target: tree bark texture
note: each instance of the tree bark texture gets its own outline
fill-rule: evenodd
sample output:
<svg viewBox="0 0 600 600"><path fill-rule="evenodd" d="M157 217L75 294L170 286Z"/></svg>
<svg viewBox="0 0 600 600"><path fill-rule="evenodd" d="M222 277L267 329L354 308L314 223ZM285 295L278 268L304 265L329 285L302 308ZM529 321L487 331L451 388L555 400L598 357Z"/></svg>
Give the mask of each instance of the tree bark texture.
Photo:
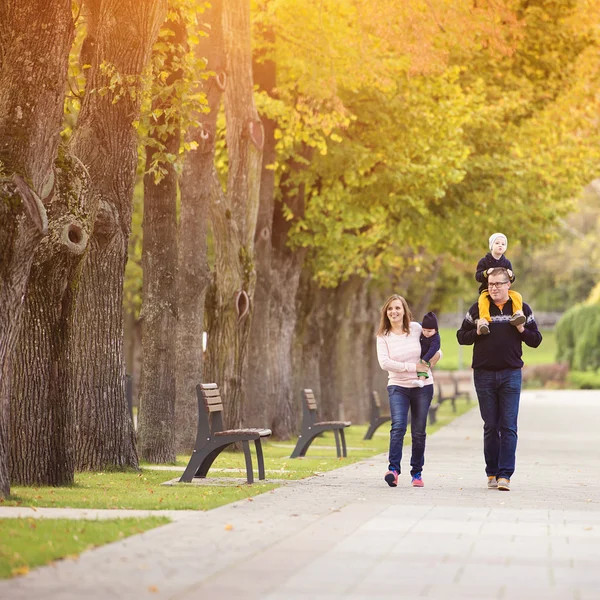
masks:
<svg viewBox="0 0 600 600"><path fill-rule="evenodd" d="M63 154L57 162L55 171L56 189L48 206L49 234L39 245L31 270L19 339L12 361L10 390L11 451L9 460L11 479L14 483L29 485L67 485L73 482L74 472L73 418L74 414L73 398L68 391L71 378L71 339L78 279L83 256L88 244L86 202L89 186L88 174L80 162Z"/></svg>
<svg viewBox="0 0 600 600"><path fill-rule="evenodd" d="M142 331L142 365L140 385L138 423L138 448L142 459L154 463L172 462L176 460L174 418L176 385L176 339L173 333L177 327L177 174L173 165L168 162L162 165L166 171L158 183L153 174L149 172L155 158L156 146L151 144L146 147L146 173L144 177L144 204L142 266L143 272L142 307L140 316ZM162 31L171 33L166 39L170 45L163 69L169 73L165 84L172 86L182 77L176 59L186 45L186 27L179 14L179 20L166 20ZM164 112L157 121L157 127L149 135L158 144L163 144L165 152L174 156L178 155L180 144L180 124L177 120L167 122ZM169 111L177 102L177 93L174 88L168 97L154 101L153 109L160 108ZM161 137L160 128L165 125L170 126L170 132Z"/></svg>
<svg viewBox="0 0 600 600"><path fill-rule="evenodd" d="M247 399L244 421L268 426L271 421L274 408L273 403L281 400L277 395L273 370L278 370L278 365L273 363L272 348L271 295L273 290L282 292L287 285L288 281L273 283L271 267L273 217L275 199L275 172L272 167L276 158L275 121L263 116L264 143L259 196L259 205L254 243L255 253L256 277L250 337L252 341L249 353L246 381ZM255 54L253 66L254 80L261 90L272 96L275 94L276 76L276 62ZM272 29L261 31L261 37L274 41L274 36ZM280 357L275 356L275 360L279 361Z"/></svg>
<svg viewBox="0 0 600 600"><path fill-rule="evenodd" d="M76 406L77 469L100 469L110 466L138 466L133 431L125 394L125 366L123 346L123 320L122 305L124 272L131 222L132 200L137 162L137 135L133 125L139 116L141 97L141 75L149 59L152 46L166 14L166 0L87 0L88 34L82 49L82 60L90 65L85 94L71 144L73 151L89 169L95 193L90 209L95 218L93 234L81 281L80 293L76 311L74 371L79 377L72 383ZM117 72L123 83L111 88L111 76Z"/></svg>
<svg viewBox="0 0 600 600"><path fill-rule="evenodd" d="M50 196L53 185L53 166L59 142L69 50L74 39L70 0L59 0L49 6L42 0L23 3L17 0L5 0L0 5L0 304L0 443L0 498L9 494L9 412L10 358L17 342L27 282L36 248L47 231L47 213L43 202Z"/></svg>
<svg viewBox="0 0 600 600"><path fill-rule="evenodd" d="M228 79L225 91L226 136L229 163L228 168L227 193L213 206L213 228L215 243L215 290L211 295L210 320L208 331L208 377L220 385L224 396L226 422L228 427L238 427L242 424L244 405L244 379L250 328L250 316L255 284L254 239L259 201L259 191L264 133L254 104L250 38L250 6L246 0L229 0L223 7L223 33Z"/></svg>
<svg viewBox="0 0 600 600"><path fill-rule="evenodd" d="M284 205L297 217L304 215L305 187L302 183L297 188L290 184L290 178L282 178L280 186L283 199L273 205L272 218L270 264L270 278L271 284L268 318L262 324L268 331L267 360L269 364L267 388L268 392L267 401L269 421L274 437L281 439L288 439L297 433L298 420L301 408L298 399L299 390L293 386L293 351L297 317L296 299L306 252L305 248L292 250L288 247L289 231L293 223L284 217L283 209ZM304 169L306 162L290 161L288 174ZM303 157L309 162L312 156L312 150L306 146L302 151Z"/></svg>
<svg viewBox="0 0 600 600"><path fill-rule="evenodd" d="M211 192L214 175L214 161L217 117L221 101L222 90L219 84L225 83L225 58L222 33L222 2L218 0L203 14L210 27L209 36L202 38L197 50L198 55L207 58L207 69L215 73L204 85L210 112L199 116L202 125L187 132L187 141L195 141L198 145L197 149L189 151L185 159L180 182L180 201L178 275L178 316L176 334L176 392L175 415L175 444L177 453L190 453L193 449L196 436L198 413L195 386L202 381L204 356L203 343L205 298L211 280L207 257L207 225L209 217Z"/></svg>

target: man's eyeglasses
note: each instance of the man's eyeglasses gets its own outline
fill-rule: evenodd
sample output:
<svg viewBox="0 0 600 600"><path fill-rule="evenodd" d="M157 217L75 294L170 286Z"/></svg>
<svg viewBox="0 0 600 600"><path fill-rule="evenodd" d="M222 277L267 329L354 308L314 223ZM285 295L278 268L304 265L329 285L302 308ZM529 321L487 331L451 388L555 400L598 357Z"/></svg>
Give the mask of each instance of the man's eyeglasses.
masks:
<svg viewBox="0 0 600 600"><path fill-rule="evenodd" d="M497 289L504 285L509 283L508 281L504 281L504 282L493 283L489 282L488 285L488 286L490 289L497 288Z"/></svg>

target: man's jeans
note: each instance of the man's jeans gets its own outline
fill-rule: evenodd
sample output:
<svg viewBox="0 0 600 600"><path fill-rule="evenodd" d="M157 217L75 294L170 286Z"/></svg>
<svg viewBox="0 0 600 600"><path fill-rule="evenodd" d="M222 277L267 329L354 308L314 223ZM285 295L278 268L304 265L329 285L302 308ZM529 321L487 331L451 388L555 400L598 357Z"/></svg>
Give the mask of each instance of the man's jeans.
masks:
<svg viewBox="0 0 600 600"><path fill-rule="evenodd" d="M486 464L486 472L488 476L510 479L515 469L515 458L517 443L517 424L522 376L521 369L509 369L498 371L491 371L480 369L474 369L474 383L479 403L480 411L484 424L484 453Z"/></svg>
<svg viewBox="0 0 600 600"><path fill-rule="evenodd" d="M412 454L411 459L411 477L421 472L424 464L424 456L426 437L426 426L428 413L433 395L433 385L426 385L422 388L409 388L393 385L387 387L390 403L391 424L389 458L389 469L401 472L400 465L402 457L403 442L407 427L409 406L411 413Z"/></svg>

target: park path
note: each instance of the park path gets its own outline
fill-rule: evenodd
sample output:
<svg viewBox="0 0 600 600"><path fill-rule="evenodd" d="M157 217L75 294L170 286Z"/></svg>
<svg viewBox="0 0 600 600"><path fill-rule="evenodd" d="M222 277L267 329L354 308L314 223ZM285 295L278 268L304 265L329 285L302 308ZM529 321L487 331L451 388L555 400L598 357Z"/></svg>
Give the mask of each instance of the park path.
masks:
<svg viewBox="0 0 600 600"><path fill-rule="evenodd" d="M168 598L173 600L210 599L319 599L348 598L564 600L599 600L600 589L600 392L551 391L522 393L517 468L510 493L487 489L482 457L481 422L476 408L429 437L423 489L410 488L410 476L402 474L398 488L389 488L382 480L387 465L383 455L302 481L290 483L274 491L204 513L190 511L169 525L85 553L77 560L64 560L21 577L0 582L0 596L3 600L42 599L78 600Z"/></svg>

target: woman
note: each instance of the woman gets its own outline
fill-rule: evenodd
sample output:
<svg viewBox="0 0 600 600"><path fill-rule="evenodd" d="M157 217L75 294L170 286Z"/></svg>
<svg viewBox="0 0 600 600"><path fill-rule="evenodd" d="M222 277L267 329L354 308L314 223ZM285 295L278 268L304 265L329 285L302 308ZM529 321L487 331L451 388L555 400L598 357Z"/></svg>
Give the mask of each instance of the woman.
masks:
<svg viewBox="0 0 600 600"><path fill-rule="evenodd" d="M433 379L430 370L422 388L416 381L416 374L421 352L420 337L422 328L420 324L412 321L411 312L405 299L398 295L392 295L382 307L380 323L377 335L377 352L380 367L389 372L388 389L392 422L390 434L389 468L384 478L391 488L397 486L402 454L403 442L407 427L409 407L411 411L412 450L411 463L412 486L423 487L422 470L424 462L427 417L433 394ZM439 359L442 353L438 352L431 361L432 367ZM423 365L419 365L419 369L423 369Z"/></svg>

